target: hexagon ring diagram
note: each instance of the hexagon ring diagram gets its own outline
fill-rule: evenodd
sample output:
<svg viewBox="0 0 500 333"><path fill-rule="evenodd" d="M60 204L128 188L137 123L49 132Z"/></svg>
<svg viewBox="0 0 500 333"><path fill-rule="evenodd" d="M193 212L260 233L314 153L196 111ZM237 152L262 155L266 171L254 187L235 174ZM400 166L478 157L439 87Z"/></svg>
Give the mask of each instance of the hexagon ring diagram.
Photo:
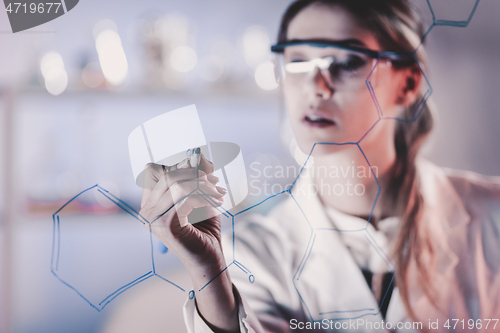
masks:
<svg viewBox="0 0 500 333"><path fill-rule="evenodd" d="M74 291L94 308L100 311L115 298L128 289L154 275L151 259L151 235L149 231L149 224L134 210L124 202L100 186L96 185L83 191L70 200L53 214L53 241L51 267L52 273L64 284Z"/></svg>
<svg viewBox="0 0 500 333"><path fill-rule="evenodd" d="M458 1L454 0L426 0L431 13L434 25L439 26L467 27L471 20L478 6L480 0L462 0Z"/></svg>
<svg viewBox="0 0 500 333"><path fill-rule="evenodd" d="M380 53L374 68L368 77L366 83L378 112L381 116L381 120L387 119L391 119L408 122L414 122L420 115L433 92L431 85L421 66L417 60L414 53L400 52L391 52L385 51ZM398 63L402 66L406 67L417 66L422 75L420 92L417 99L414 104L405 110L405 114L401 114L394 117L389 116L381 106L381 102L377 96L374 88L373 82L381 81L377 77L377 72L379 67L384 67L384 68L397 65ZM391 59L393 59L391 64Z"/></svg>

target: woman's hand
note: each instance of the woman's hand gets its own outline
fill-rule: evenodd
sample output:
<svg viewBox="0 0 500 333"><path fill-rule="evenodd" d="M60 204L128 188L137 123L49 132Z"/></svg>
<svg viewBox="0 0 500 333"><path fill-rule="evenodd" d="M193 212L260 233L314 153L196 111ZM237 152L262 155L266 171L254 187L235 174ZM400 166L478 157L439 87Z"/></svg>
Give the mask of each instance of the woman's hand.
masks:
<svg viewBox="0 0 500 333"><path fill-rule="evenodd" d="M198 311L207 324L215 331L234 332L239 332L237 304L233 292L233 286L226 267L221 245L221 224L218 210L214 206L222 205L226 189L216 186L219 179L211 174L214 170L213 165L201 153L199 166L199 170L190 166L187 159L165 172L164 167L151 164L145 172L145 187L143 195L140 214L151 223L151 232L182 261L190 273L196 295L196 299ZM188 223L188 215L195 210L199 221L201 213L201 222L194 224ZM198 191L198 181L203 194Z"/></svg>
<svg viewBox="0 0 500 333"><path fill-rule="evenodd" d="M144 189L140 214L150 222L152 233L170 249L186 266L190 271L203 271L204 274L208 274L212 271L222 270L225 266L223 255L220 243L221 239L219 211L214 207L222 205L224 195L228 192L223 188L215 185L220 180L213 175L213 165L201 154L199 170L195 167L191 167L188 160L183 161L166 172L164 167L152 164L145 170L145 182L150 188ZM199 220L206 216L203 221L193 224L188 223L188 216L194 209ZM198 191L198 187L205 195Z"/></svg>

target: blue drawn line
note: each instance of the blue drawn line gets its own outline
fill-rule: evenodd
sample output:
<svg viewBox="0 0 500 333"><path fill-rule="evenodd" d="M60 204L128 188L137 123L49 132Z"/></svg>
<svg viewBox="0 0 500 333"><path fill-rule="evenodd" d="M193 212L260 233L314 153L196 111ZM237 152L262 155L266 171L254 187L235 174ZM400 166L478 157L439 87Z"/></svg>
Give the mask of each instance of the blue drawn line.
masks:
<svg viewBox="0 0 500 333"><path fill-rule="evenodd" d="M220 275L231 266L234 262L234 261L231 263L213 278L208 282L199 290L200 292L209 284Z"/></svg>
<svg viewBox="0 0 500 333"><path fill-rule="evenodd" d="M137 284L146 280L155 275L152 274L138 281L132 285L127 288L123 290L118 293L104 304L103 305L101 309L102 309L113 300L118 296L124 292Z"/></svg>
<svg viewBox="0 0 500 333"><path fill-rule="evenodd" d="M375 249L378 254L387 265L388 266L390 266L390 263L386 260L385 256L382 255L379 250L377 246L375 246L372 242L366 235L365 233L364 236L372 247Z"/></svg>
<svg viewBox="0 0 500 333"><path fill-rule="evenodd" d="M316 142L311 149L311 150L306 160L299 171L299 172L296 179L293 181L289 189L290 193L303 171L303 170L307 164L316 145Z"/></svg>
<svg viewBox="0 0 500 333"><path fill-rule="evenodd" d="M216 209L227 218L229 218L229 216L225 213L225 209L223 212L220 208L224 209L222 207L217 205L218 204L214 202L210 195L209 195L202 191L204 190L198 190L201 197L206 201L212 206Z"/></svg>
<svg viewBox="0 0 500 333"><path fill-rule="evenodd" d="M53 215L53 232L52 243L51 260L51 270L54 269L54 256L55 246L56 230L56 226L55 215Z"/></svg>
<svg viewBox="0 0 500 333"><path fill-rule="evenodd" d="M370 230L367 230L365 235L365 237L369 237L372 241L370 243L375 247L379 249L382 254L387 260L385 260L389 267L395 268L395 266L387 255L378 245L373 237L369 231ZM368 236L366 236L367 233Z"/></svg>
<svg viewBox="0 0 500 333"><path fill-rule="evenodd" d="M371 97L374 101L376 100L375 93L374 89L370 80L369 82L367 78L366 83L367 87L369 91ZM383 116L382 111L380 107L379 103L375 103L376 109L379 117Z"/></svg>
<svg viewBox="0 0 500 333"><path fill-rule="evenodd" d="M233 262L235 259L235 235L234 220L234 216L232 216L232 237L233 253Z"/></svg>
<svg viewBox="0 0 500 333"><path fill-rule="evenodd" d="M167 282L171 284L179 289L184 292L185 292L185 289L184 289L178 285L174 283L160 275L155 273L154 275Z"/></svg>
<svg viewBox="0 0 500 333"><path fill-rule="evenodd" d="M235 260L233 260L233 263L243 271L247 274L250 272L242 265L237 261Z"/></svg>
<svg viewBox="0 0 500 333"><path fill-rule="evenodd" d="M273 195L254 205L235 214L233 215L236 216L249 210L259 205L272 198L285 193L289 191L287 190L285 190L283 191Z"/></svg>
<svg viewBox="0 0 500 333"><path fill-rule="evenodd" d="M420 47L421 46L423 45L427 37L432 30L436 25L434 22L435 22L435 19L433 11L431 9L431 12L433 16L433 22L429 27L428 29L424 34L418 46L415 48L414 53L416 53Z"/></svg>
<svg viewBox="0 0 500 333"><path fill-rule="evenodd" d="M110 195L116 200L117 200L123 204L127 207L134 213L139 217L143 219L145 222L149 224L149 221L138 212L132 207L124 201L117 197L113 194L107 190L98 185L99 188L104 191ZM140 221L141 223L145 224L144 222Z"/></svg>
<svg viewBox="0 0 500 333"><path fill-rule="evenodd" d="M98 304L101 305L104 303L104 302L117 293L118 293L125 288L125 290L128 289L129 286L133 285L139 280L149 275L153 275L153 273L154 272L150 271L149 272L143 275L129 283L121 287L109 295L103 300Z"/></svg>
<svg viewBox="0 0 500 333"><path fill-rule="evenodd" d="M84 296L75 288L63 280L53 271L52 270L52 274L61 282L67 286L74 291L91 306L100 312L102 310L98 308Z"/></svg>
<svg viewBox="0 0 500 333"><path fill-rule="evenodd" d="M153 274L156 274L155 264L153 244L152 233L152 227L149 223L149 232L151 254L152 268Z"/></svg>
<svg viewBox="0 0 500 333"><path fill-rule="evenodd" d="M377 99L375 97L374 101L379 117L383 116L383 111ZM367 85L369 85L369 90L372 97L372 99L376 96L375 93L373 86L371 82L372 81L367 81Z"/></svg>
<svg viewBox="0 0 500 333"><path fill-rule="evenodd" d="M385 299L386 298L388 293L391 288L392 283L394 282L394 278L396 277L396 272L393 273L395 274L392 274L391 282L389 282L389 286L388 286L386 291L385 292L381 302L380 303L379 312L376 313L379 313L381 308L384 303ZM394 292L394 288L393 291L391 292Z"/></svg>
<svg viewBox="0 0 500 333"><path fill-rule="evenodd" d="M153 220L153 221L149 223L152 224L160 218L164 216L167 213L173 208L177 205L181 203L181 202L192 194L198 190L196 189L190 192L190 193L183 197L172 205L172 206L163 213Z"/></svg>
<svg viewBox="0 0 500 333"><path fill-rule="evenodd" d="M396 273L394 272L392 276L391 280L387 288L385 294L384 292L384 296L380 302L379 312L377 312L377 314L380 313L380 309L381 309L383 304L384 304L385 299L390 290L390 288L393 283L395 276Z"/></svg>
<svg viewBox="0 0 500 333"><path fill-rule="evenodd" d="M310 235L308 243L306 247L306 249L298 266L297 270L294 275L292 279L293 280L295 280L295 278L299 272L299 269L303 266L301 266L304 261L310 247L313 237L313 231L311 231L311 235Z"/></svg>
<svg viewBox="0 0 500 333"><path fill-rule="evenodd" d="M378 120L377 118L377 120L367 131L360 139L356 144L358 144L359 146L359 144L368 134L378 123L381 119L380 116Z"/></svg>
<svg viewBox="0 0 500 333"><path fill-rule="evenodd" d="M316 238L316 234L314 234L314 235L311 246L309 250L309 252L306 258L302 267L301 268L300 272L297 277L296 279L297 281L299 280L303 270L311 253L314 246L315 238Z"/></svg>
<svg viewBox="0 0 500 333"><path fill-rule="evenodd" d="M58 267L60 255L60 250L61 246L60 239L60 219L58 214L57 219L57 234L58 238L57 245L57 255L56 266L56 270L58 270Z"/></svg>
<svg viewBox="0 0 500 333"><path fill-rule="evenodd" d="M429 0L426 0L428 6L431 13L433 22L423 36L420 43L417 47L414 52L416 52L425 41L427 37L432 30L436 26L444 26L459 27L464 28L468 26L471 20L475 13L478 6L480 0L476 0L472 10L467 20L463 21L449 20L441 20L436 18L434 11L431 4Z"/></svg>
<svg viewBox="0 0 500 333"><path fill-rule="evenodd" d="M139 219L137 215L135 215L124 208L121 204L110 197L105 193L99 189L98 188L98 192L99 192L107 198L114 203L120 208L127 213L136 219L142 224L144 225L146 223L144 223ZM118 199L118 200L122 201L119 199Z"/></svg>
<svg viewBox="0 0 500 333"><path fill-rule="evenodd" d="M301 176L303 170L307 164L317 144L318 145L335 145L339 146L346 145L355 145L358 143L356 142L334 143L324 142L316 142L318 143L314 143L308 156L305 162L301 168L298 174L298 175L288 190L291 194L291 191L300 177L300 174ZM285 192L284 190L282 193Z"/></svg>
<svg viewBox="0 0 500 333"><path fill-rule="evenodd" d="M310 228L313 229L312 225L304 212L302 208L298 203L293 194L290 191L290 195L297 205L302 214L305 218Z"/></svg>
<svg viewBox="0 0 500 333"><path fill-rule="evenodd" d="M56 215L70 203L74 200L79 196L84 193L98 186L98 184L95 185L82 191L78 194L72 198L67 202L53 214L53 216Z"/></svg>
<svg viewBox="0 0 500 333"><path fill-rule="evenodd" d="M293 280L294 287L297 293L307 312L308 313L311 320L311 321L315 321L314 320L308 306L307 305L300 292L299 292L297 287L295 283L295 280Z"/></svg>
<svg viewBox="0 0 500 333"><path fill-rule="evenodd" d="M237 263L244 269L249 273L250 273L252 272L241 263L238 261L234 260L235 262L236 263Z"/></svg>

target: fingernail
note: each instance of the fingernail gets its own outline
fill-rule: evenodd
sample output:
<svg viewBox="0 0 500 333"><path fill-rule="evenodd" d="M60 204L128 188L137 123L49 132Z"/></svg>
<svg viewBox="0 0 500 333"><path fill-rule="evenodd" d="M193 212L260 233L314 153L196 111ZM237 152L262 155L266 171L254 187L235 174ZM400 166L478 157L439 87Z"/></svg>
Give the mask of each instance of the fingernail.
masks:
<svg viewBox="0 0 500 333"><path fill-rule="evenodd" d="M183 218L179 218L179 222L181 227L183 228L189 224L188 219L187 217L181 217Z"/></svg>
<svg viewBox="0 0 500 333"><path fill-rule="evenodd" d="M225 195L227 192L228 191L224 188L219 186L216 186L217 191L220 193Z"/></svg>

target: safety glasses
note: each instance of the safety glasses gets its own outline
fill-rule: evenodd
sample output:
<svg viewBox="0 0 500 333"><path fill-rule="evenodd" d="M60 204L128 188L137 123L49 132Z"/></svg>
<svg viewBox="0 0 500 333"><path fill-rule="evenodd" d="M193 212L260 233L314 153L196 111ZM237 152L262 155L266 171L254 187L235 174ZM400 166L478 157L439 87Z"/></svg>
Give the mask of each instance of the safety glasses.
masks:
<svg viewBox="0 0 500 333"><path fill-rule="evenodd" d="M388 79L393 64L402 67L411 66L414 62L413 56L407 54L385 53L337 42L326 40L292 40L285 43L273 45L271 49L276 55L276 77L279 83L286 79L299 83L317 70L319 70L329 85L338 89L359 89L366 87L365 82L369 76L370 83L374 86L383 82ZM308 59L303 50L304 45L329 49L328 57Z"/></svg>

